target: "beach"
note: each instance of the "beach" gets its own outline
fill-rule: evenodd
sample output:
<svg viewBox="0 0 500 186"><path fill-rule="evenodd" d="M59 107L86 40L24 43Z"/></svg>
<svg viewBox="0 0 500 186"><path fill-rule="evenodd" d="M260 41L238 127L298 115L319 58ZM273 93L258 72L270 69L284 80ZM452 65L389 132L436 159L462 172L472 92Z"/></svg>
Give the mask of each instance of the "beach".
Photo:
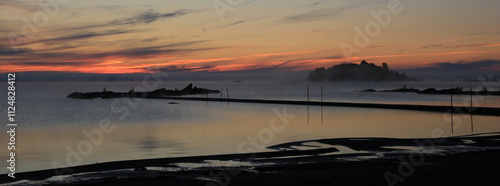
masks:
<svg viewBox="0 0 500 186"><path fill-rule="evenodd" d="M264 152L171 158L135 160L100 163L55 170L49 170L20 173L16 175L16 182L10 179L0 178L1 183L9 182L15 185L63 185L67 184L86 185L125 185L150 184L179 185L312 185L469 185L494 185L497 180L500 149L500 133L495 133L454 137L409 139L379 138L338 138L291 142L269 147L273 152Z"/></svg>

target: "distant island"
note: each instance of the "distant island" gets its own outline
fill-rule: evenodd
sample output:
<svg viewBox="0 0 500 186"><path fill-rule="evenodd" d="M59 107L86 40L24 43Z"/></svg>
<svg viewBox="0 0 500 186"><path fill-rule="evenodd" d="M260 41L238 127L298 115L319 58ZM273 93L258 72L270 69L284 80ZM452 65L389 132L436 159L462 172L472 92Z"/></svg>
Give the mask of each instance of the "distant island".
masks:
<svg viewBox="0 0 500 186"><path fill-rule="evenodd" d="M105 87L102 92L89 92L85 93L79 92L75 92L68 95L67 98L80 99L94 99L99 98L103 99L118 98L130 97L135 98L133 97L148 98L154 98L172 96L194 95L197 94L211 94L222 93L218 90L213 90L201 88L194 87L190 84L182 90L168 90L164 88L158 89L154 91L150 92L137 92L133 89L128 92L117 92L107 91Z"/></svg>
<svg viewBox="0 0 500 186"><path fill-rule="evenodd" d="M499 91L489 90L485 87L478 91L470 90L464 90L463 87L459 87L447 89L440 89L440 90L433 88L428 88L423 90L412 88L408 88L405 86L401 87L403 88L388 90L382 90L378 91L374 89L368 89L360 91L361 92L394 92L407 93L428 94L441 94L468 95L491 95L500 96L500 89Z"/></svg>
<svg viewBox="0 0 500 186"><path fill-rule="evenodd" d="M378 66L372 63L369 63L363 60L360 64L349 63L345 63L338 65L333 66L327 69L323 67L317 68L308 75L308 80L313 82L324 81L345 81L368 82L398 81L416 81L416 79L412 77L407 76L406 73L400 73L389 69L388 65L383 62L382 66Z"/></svg>

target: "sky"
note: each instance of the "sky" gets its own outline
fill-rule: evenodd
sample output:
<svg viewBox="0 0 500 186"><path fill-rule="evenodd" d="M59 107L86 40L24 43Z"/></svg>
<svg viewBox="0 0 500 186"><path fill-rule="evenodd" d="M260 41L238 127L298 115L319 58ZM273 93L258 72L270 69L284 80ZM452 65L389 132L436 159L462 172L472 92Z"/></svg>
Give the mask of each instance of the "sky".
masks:
<svg viewBox="0 0 500 186"><path fill-rule="evenodd" d="M259 71L302 72L349 62L358 63L363 60L380 65L384 62L388 63L390 68L413 73L418 76L427 76L430 71L448 77L473 78L479 75L493 74L500 76L500 1L496 0L277 0L108 0L39 0L1 0L0 5L0 73L19 72L58 72L82 74L132 74L162 71L180 73L254 72Z"/></svg>

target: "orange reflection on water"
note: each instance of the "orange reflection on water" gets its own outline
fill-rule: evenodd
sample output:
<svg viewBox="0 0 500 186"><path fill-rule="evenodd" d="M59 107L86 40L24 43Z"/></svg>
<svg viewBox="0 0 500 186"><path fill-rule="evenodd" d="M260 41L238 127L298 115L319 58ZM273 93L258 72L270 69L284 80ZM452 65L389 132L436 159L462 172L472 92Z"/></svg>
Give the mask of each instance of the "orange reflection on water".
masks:
<svg viewBox="0 0 500 186"><path fill-rule="evenodd" d="M217 104L221 109L216 118L197 121L170 121L135 123L114 123L115 130L108 134L103 133L102 141L97 145L92 145L91 149L78 145L84 141L92 141L81 130L91 131L97 129L98 125L76 126L45 128L27 128L20 131L19 142L23 147L16 150L19 158L18 168L19 172L51 168L52 162L56 161L68 166L66 159L69 153L68 148L77 152L90 152L86 155L81 155L80 164L90 164L96 162L104 162L122 160L219 154L238 153L238 146L246 142L245 149L252 148L262 152L270 149L261 148L288 142L328 138L363 137L417 138L427 138L432 136L432 131L437 129L444 131L447 136L471 134L470 115L454 115L455 127L452 135L450 115L446 113L436 113L387 110L329 107L311 107L301 106L265 105L248 104L208 103L206 104ZM474 133L480 133L500 131L499 117L474 116ZM282 114L284 109L295 117L289 119L290 123L286 125L272 110L276 109ZM251 145L249 137L254 139L259 145ZM278 127L282 130L273 130Z"/></svg>

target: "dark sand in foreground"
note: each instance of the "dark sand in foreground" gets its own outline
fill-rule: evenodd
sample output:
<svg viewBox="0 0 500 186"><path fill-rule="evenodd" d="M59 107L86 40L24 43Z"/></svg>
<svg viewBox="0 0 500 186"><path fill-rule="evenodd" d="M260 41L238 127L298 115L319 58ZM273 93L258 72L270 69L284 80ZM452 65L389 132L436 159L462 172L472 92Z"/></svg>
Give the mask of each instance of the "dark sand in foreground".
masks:
<svg viewBox="0 0 500 186"><path fill-rule="evenodd" d="M31 180L18 182L19 184L56 185L70 184L75 185L135 185L143 184L152 185L332 185L391 185L390 181L399 185L499 185L498 176L500 172L500 133L460 137L427 139L354 138L332 139L326 139L289 143L268 147L281 150L274 152L206 156L123 161L73 167L65 170L71 170L71 174L83 173L59 180L49 178L56 175L56 170L49 170L15 174L18 180ZM205 163L209 160L216 160L229 165L240 162L245 162L241 165L231 166L218 165L194 167L186 167L182 164ZM0 183L6 183L16 181L5 176L0 179ZM349 153L341 150L346 148L350 149ZM144 167L149 170L136 170Z"/></svg>

